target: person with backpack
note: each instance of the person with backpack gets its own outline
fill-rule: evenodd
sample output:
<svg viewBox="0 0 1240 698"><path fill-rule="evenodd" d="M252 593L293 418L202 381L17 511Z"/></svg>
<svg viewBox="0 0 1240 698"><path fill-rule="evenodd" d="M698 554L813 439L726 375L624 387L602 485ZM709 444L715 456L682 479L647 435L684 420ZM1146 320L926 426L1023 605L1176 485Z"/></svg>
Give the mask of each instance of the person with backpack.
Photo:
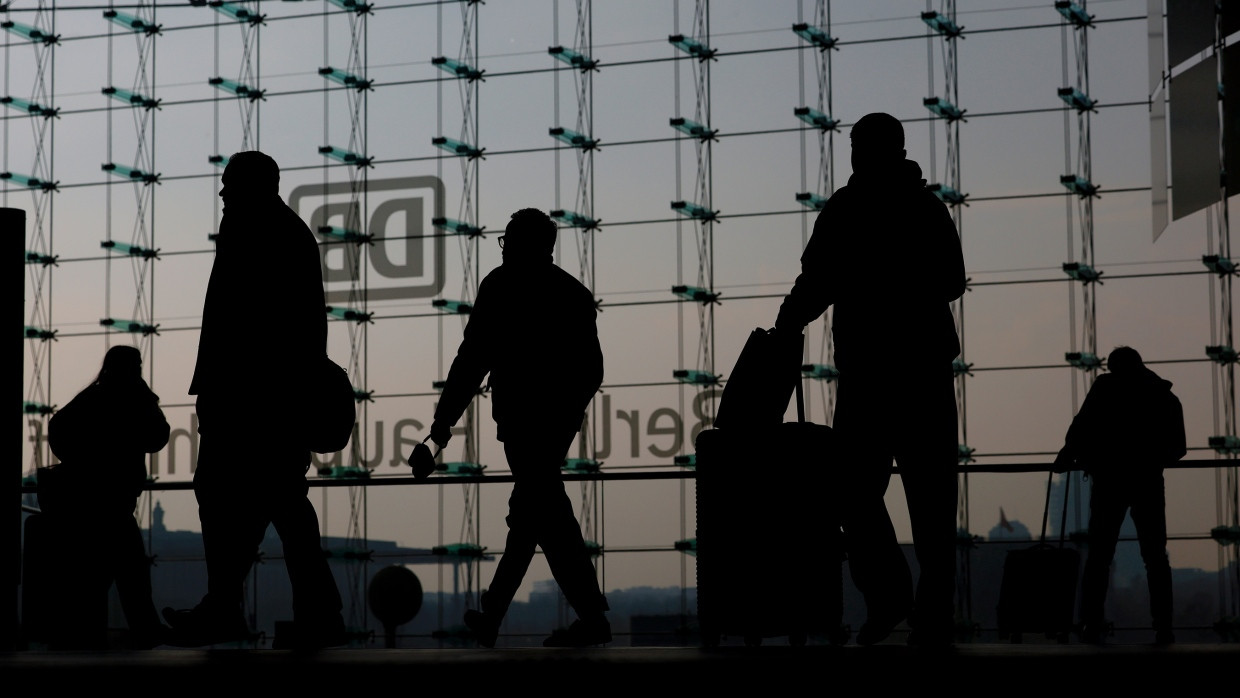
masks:
<svg viewBox="0 0 1240 698"><path fill-rule="evenodd" d="M1110 570L1124 518L1130 513L1137 532L1140 553L1145 565L1156 644L1169 644L1175 641L1172 625L1172 578L1167 549L1164 468L1186 455L1186 439L1182 404L1171 390L1172 383L1148 368L1137 350L1121 345L1108 354L1107 372L1097 377L1070 425L1053 468L1058 472L1081 468L1091 480L1088 550L1082 579L1081 614L1081 640L1101 645L1105 636L1104 604L1110 580Z"/></svg>
<svg viewBox="0 0 1240 698"><path fill-rule="evenodd" d="M269 525L279 534L293 594L292 637L279 636L273 644L278 648L317 649L348 644L342 599L322 547L318 515L309 498L308 472L314 440L305 432L315 417L304 412L314 402L327 346L326 306L319 245L307 224L280 197L280 168L274 159L261 151L242 151L231 156L221 178L223 209L215 256L204 299L197 357L190 386L199 420L200 448L193 477L207 568L207 594L190 609L165 608L162 614L172 629L170 644L194 647L247 640L252 635L243 608L245 583ZM250 324L236 314L259 303L265 310L261 323Z"/></svg>
<svg viewBox="0 0 1240 698"><path fill-rule="evenodd" d="M164 643L166 632L153 603L149 559L134 511L148 478L146 455L160 450L167 444L171 430L155 394L142 377L141 351L131 346L115 346L107 351L97 377L49 419L48 434L49 447L60 462L37 473L40 509L52 522L62 557L72 555L74 567L49 574L52 593L45 596L55 608L45 609L52 620L50 644L53 648L102 649L107 647L107 592L114 582L130 631L130 646L145 650Z"/></svg>

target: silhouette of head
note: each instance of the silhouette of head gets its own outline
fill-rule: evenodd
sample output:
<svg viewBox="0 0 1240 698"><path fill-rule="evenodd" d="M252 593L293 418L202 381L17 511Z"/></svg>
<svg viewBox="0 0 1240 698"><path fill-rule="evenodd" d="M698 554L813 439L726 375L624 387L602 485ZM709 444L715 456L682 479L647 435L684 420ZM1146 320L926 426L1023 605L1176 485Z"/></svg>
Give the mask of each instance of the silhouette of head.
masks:
<svg viewBox="0 0 1240 698"><path fill-rule="evenodd" d="M109 382L129 381L141 378L141 372L142 360L140 351L132 346L123 345L110 348L106 353L99 373L95 380L96 383Z"/></svg>
<svg viewBox="0 0 1240 698"><path fill-rule="evenodd" d="M547 258L552 252L558 235L558 226L547 214L540 210L532 208L524 208L513 213L502 238L502 254L505 262L512 260L520 261Z"/></svg>
<svg viewBox="0 0 1240 698"><path fill-rule="evenodd" d="M1107 360L1107 367L1109 372L1119 375L1132 375L1145 367L1141 355L1134 349L1127 346L1119 346L1110 353Z"/></svg>
<svg viewBox="0 0 1240 698"><path fill-rule="evenodd" d="M851 160L854 173L864 174L889 170L904 160L906 153L903 127L899 120L886 113L876 112L865 115L854 124L850 132L851 146Z"/></svg>
<svg viewBox="0 0 1240 698"><path fill-rule="evenodd" d="M222 176L222 187L219 194L224 203L224 207L247 208L260 203L265 203L279 196L279 186L280 172L277 163L269 156L259 151L243 151L231 156Z"/></svg>

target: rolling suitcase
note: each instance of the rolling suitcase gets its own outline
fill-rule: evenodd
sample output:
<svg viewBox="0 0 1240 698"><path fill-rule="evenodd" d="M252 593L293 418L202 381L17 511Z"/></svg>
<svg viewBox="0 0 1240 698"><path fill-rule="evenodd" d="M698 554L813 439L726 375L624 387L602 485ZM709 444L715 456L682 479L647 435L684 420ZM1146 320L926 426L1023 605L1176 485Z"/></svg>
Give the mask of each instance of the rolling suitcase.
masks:
<svg viewBox="0 0 1240 698"><path fill-rule="evenodd" d="M719 414L730 416L725 428L705 429L696 439L697 565L698 620L704 646L715 647L727 636L740 636L747 646L760 645L764 638L786 636L792 645L805 645L810 635L823 635L832 643L841 644L848 639L842 625L843 543L829 470L832 427L804 421L804 406L799 377L800 337L773 337L764 330L754 330L721 400ZM798 422L782 422L790 395L797 392Z"/></svg>
<svg viewBox="0 0 1240 698"><path fill-rule="evenodd" d="M1068 501L1066 486L1058 545L1046 543L1046 529L1053 473L1048 479L1047 494L1040 540L1033 546L1008 552L1005 560L997 612L999 637L1015 643L1022 642L1024 633L1040 633L1061 643L1066 643L1072 630L1080 565L1080 553L1075 548L1065 547L1065 530Z"/></svg>

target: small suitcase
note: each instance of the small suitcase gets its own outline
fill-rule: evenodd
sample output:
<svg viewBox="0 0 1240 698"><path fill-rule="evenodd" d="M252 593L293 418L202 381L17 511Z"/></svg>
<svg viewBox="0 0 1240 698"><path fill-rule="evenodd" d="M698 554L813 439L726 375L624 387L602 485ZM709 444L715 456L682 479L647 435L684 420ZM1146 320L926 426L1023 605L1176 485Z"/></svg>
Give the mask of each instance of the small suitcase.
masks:
<svg viewBox="0 0 1240 698"><path fill-rule="evenodd" d="M1051 481L1049 480L1040 542L1028 548L1009 551L1005 559L997 612L999 638L1021 643L1025 633L1040 633L1063 644L1067 642L1072 631L1080 566L1079 550L1064 546L1067 503L1067 490L1065 489L1063 522L1060 528L1060 538L1057 545L1046 542L1046 519L1049 506Z"/></svg>
<svg viewBox="0 0 1240 698"><path fill-rule="evenodd" d="M843 543L830 474L831 427L804 421L804 407L799 377L800 339L795 342L797 353L777 352L787 347L789 338L757 337L756 330L734 372L737 381L721 400L720 407L730 406L728 427L702 431L695 442L697 461L697 583L698 617L703 645L714 648L727 636L740 636L747 646L760 645L764 638L786 636L792 645L804 645L810 635L823 635L834 645L848 640L842 624ZM797 397L798 422L781 421L794 389ZM763 409L775 415L761 414L750 401L754 394L766 394ZM786 384L782 405L777 399ZM785 374L789 379L768 378Z"/></svg>

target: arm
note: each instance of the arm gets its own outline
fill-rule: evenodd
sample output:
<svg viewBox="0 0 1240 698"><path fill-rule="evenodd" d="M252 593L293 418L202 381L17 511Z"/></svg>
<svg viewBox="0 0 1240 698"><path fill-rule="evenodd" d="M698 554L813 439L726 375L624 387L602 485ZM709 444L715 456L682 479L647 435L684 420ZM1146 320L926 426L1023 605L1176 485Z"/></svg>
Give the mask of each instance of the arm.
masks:
<svg viewBox="0 0 1240 698"><path fill-rule="evenodd" d="M141 427L138 437L139 444L144 453L155 453L164 448L168 442L170 435L170 426L158 402L158 397L146 387L145 380L143 386L145 393L140 399L142 414L137 416Z"/></svg>
<svg viewBox="0 0 1240 698"><path fill-rule="evenodd" d="M1055 461L1056 472L1065 472L1074 464L1086 465L1081 461L1087 461L1095 449L1094 443L1099 423L1097 413L1103 409L1108 387L1106 376L1100 376L1087 394L1078 413L1074 417L1065 436L1065 442Z"/></svg>
<svg viewBox="0 0 1240 698"><path fill-rule="evenodd" d="M435 411L430 438L441 448L446 445L451 437L450 429L455 425L476 394L483 379L490 370L487 354L488 348L493 346L493 322L489 309L488 285L485 279L480 287L456 355L450 367L440 399Z"/></svg>
<svg viewBox="0 0 1240 698"><path fill-rule="evenodd" d="M941 291L945 301L951 302L960 298L966 292L966 275L961 242L955 223L946 206L935 199L935 223L934 227L937 244L937 249L941 250L940 266L943 272L940 278L942 284Z"/></svg>
<svg viewBox="0 0 1240 698"><path fill-rule="evenodd" d="M776 328L800 333L807 324L823 314L834 301L834 283L827 269L827 261L831 253L828 217L834 216L834 208L829 200L816 220L813 232L801 258L801 270L791 290L782 301L775 324Z"/></svg>
<svg viewBox="0 0 1240 698"><path fill-rule="evenodd" d="M1182 403L1172 394L1170 398L1171 402L1168 428L1170 428L1167 457L1171 462L1178 461L1187 454L1186 441Z"/></svg>
<svg viewBox="0 0 1240 698"><path fill-rule="evenodd" d="M592 297L588 297L588 304L583 314L588 319L584 322L583 335L584 345L583 349L585 370L582 377L582 383L584 389L581 402L582 410L586 409L601 385L604 377L604 359L597 331L597 314Z"/></svg>

